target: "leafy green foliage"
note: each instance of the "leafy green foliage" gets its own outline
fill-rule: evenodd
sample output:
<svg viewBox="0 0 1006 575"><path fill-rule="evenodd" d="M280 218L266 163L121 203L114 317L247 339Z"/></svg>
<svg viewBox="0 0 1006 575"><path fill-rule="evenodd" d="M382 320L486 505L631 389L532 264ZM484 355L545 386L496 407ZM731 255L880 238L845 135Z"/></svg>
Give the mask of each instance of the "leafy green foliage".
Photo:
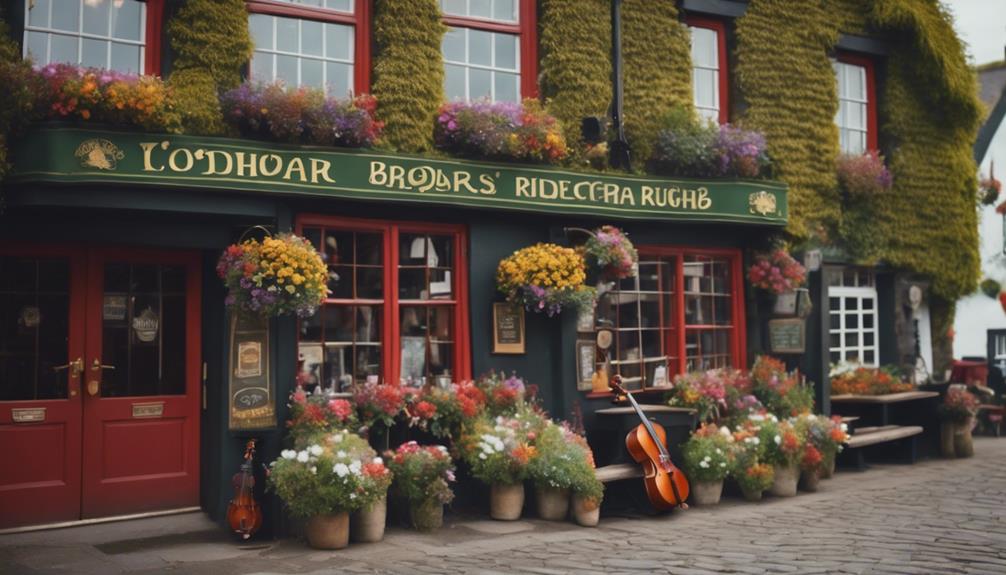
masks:
<svg viewBox="0 0 1006 575"><path fill-rule="evenodd" d="M444 78L441 49L441 40L447 28L442 24L438 0L398 0L376 2L373 25L375 43L373 93L378 100L377 118L385 124L384 143L393 149L408 152L421 152L431 150L433 143L433 124L436 113L444 98L443 84Z"/></svg>
<svg viewBox="0 0 1006 575"><path fill-rule="evenodd" d="M168 82L173 92L184 133L198 135L222 135L227 132L223 120L215 81L207 69L189 68L172 72Z"/></svg>
<svg viewBox="0 0 1006 575"><path fill-rule="evenodd" d="M7 140L25 126L30 118L32 110L34 86L32 72L30 63L22 60L19 45L10 38L7 24L0 19L0 80L5 88L0 93L0 181L10 168L7 162Z"/></svg>
<svg viewBox="0 0 1006 575"><path fill-rule="evenodd" d="M693 433L689 439L682 447L683 459L686 473L691 481L713 482L725 479L729 473L732 465L732 448L729 437L721 433L716 425L704 424L701 428Z"/></svg>
<svg viewBox="0 0 1006 575"><path fill-rule="evenodd" d="M235 88L241 81L241 69L249 61L252 51L252 44L248 27L248 15L244 0L187 0L168 24L168 35L175 54L174 70L199 69L207 71L212 78L218 90Z"/></svg>
<svg viewBox="0 0 1006 575"><path fill-rule="evenodd" d="M657 124L661 128L656 138L653 156L650 166L655 172L681 176L706 177L714 175L718 162L719 155L716 149L718 127L712 123L699 121L692 108L678 106L671 109Z"/></svg>

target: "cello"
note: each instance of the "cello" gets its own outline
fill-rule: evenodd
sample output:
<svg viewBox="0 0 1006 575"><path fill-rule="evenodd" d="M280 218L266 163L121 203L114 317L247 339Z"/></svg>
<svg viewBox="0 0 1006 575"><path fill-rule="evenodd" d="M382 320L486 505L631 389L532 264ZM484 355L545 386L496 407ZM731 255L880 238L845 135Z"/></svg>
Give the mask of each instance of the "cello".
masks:
<svg viewBox="0 0 1006 575"><path fill-rule="evenodd" d="M674 465L666 448L666 433L663 427L649 420L631 394L622 387L620 376L616 374L609 381L610 388L615 392L626 396L642 423L629 432L626 437L626 447L635 461L642 464L644 472L644 483L647 495L652 505L658 510L666 510L676 508L687 509L686 500L689 494L689 484L683 472Z"/></svg>
<svg viewBox="0 0 1006 575"><path fill-rule="evenodd" d="M227 513L229 527L244 540L249 539L261 526L263 518L261 509L254 497L253 490L255 483L252 467L256 439L250 439L247 443L243 462L239 472L233 476L232 480L235 490L235 497L230 501Z"/></svg>

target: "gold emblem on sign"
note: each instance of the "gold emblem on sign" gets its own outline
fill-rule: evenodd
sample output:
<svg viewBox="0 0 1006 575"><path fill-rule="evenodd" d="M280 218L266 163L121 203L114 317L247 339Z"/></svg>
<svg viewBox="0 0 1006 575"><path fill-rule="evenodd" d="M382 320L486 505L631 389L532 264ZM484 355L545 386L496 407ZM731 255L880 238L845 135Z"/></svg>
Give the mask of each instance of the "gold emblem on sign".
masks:
<svg viewBox="0 0 1006 575"><path fill-rule="evenodd" d="M763 216L775 215L777 211L777 203L775 194L764 191L765 190L749 194L749 211L753 214L759 214Z"/></svg>
<svg viewBox="0 0 1006 575"><path fill-rule="evenodd" d="M124 158L124 153L113 143L107 139L99 138L94 138L83 141L78 147L74 155L80 162L82 167L93 168L100 170L115 170L117 162Z"/></svg>

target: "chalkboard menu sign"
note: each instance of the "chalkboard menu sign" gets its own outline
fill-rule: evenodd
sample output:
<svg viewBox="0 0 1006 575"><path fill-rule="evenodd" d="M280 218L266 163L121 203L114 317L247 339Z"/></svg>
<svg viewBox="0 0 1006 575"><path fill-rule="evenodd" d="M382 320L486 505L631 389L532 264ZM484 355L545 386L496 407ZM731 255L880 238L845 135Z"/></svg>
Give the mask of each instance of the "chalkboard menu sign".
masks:
<svg viewBox="0 0 1006 575"><path fill-rule="evenodd" d="M275 427L276 421L274 390L270 381L269 358L269 319L233 317L231 324L229 384L229 429L234 430L262 429Z"/></svg>
<svg viewBox="0 0 1006 575"><path fill-rule="evenodd" d="M806 343L805 320L797 318L790 319L777 319L768 321L770 350L774 353L802 353L805 351Z"/></svg>
<svg viewBox="0 0 1006 575"><path fill-rule="evenodd" d="M525 342L524 311L522 307L504 303L493 303L493 352L503 354L525 354Z"/></svg>

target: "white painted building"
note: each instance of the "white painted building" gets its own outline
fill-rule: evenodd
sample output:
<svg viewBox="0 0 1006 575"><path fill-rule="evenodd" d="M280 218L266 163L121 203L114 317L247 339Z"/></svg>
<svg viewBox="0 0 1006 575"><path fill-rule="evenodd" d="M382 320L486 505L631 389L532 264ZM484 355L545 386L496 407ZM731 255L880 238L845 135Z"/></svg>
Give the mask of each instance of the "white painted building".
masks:
<svg viewBox="0 0 1006 575"><path fill-rule="evenodd" d="M966 357L987 357L991 345L991 352L1006 368L1006 314L999 302L978 291L957 301L955 322L954 357L958 359ZM980 131L975 147L975 156L979 166L980 177L988 176L994 165L995 176L1001 181L1006 181L1006 60L979 67L981 98L989 108L989 116ZM979 246L982 265L982 277L994 279L1006 286L1006 237L1004 233L1004 215L996 213L996 206L1006 201L1006 189L992 206L981 206L979 213Z"/></svg>

